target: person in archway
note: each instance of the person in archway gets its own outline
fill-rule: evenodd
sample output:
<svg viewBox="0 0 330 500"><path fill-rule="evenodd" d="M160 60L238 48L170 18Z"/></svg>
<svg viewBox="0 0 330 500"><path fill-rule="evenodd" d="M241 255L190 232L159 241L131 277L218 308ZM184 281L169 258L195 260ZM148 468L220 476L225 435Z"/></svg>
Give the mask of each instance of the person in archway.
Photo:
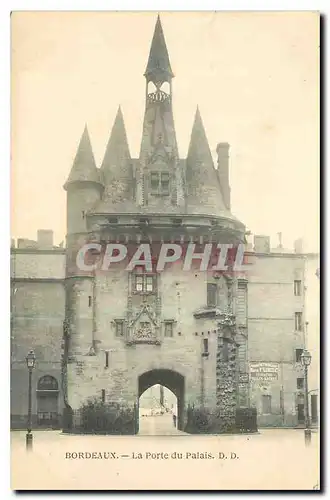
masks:
<svg viewBox="0 0 330 500"><path fill-rule="evenodd" d="M176 426L176 424L177 418L174 412L173 414L173 423L175 428Z"/></svg>

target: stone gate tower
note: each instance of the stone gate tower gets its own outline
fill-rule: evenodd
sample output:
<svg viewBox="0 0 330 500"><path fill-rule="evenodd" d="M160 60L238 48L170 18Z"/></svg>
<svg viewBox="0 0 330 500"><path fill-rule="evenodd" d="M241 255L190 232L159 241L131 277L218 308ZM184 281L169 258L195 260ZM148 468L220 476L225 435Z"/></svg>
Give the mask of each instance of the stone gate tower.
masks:
<svg viewBox="0 0 330 500"><path fill-rule="evenodd" d="M119 266L105 272L95 266L90 274L73 265L80 247L91 241L102 246L110 242L122 243L131 249L146 241L155 247L163 242L176 242L183 246L194 242L197 254L206 243L238 244L244 242L245 228L231 213L228 168L229 144L218 143L218 169L215 168L199 110L196 111L187 158L179 159L172 107L173 75L161 23L158 16L145 73L146 84L145 109L142 138L139 158L131 158L128 145L122 112L119 107L101 167L96 166L87 128L83 132L71 172L65 186L67 193L67 241L66 308L64 356L65 403L70 410L77 410L90 398L95 397L132 406L137 404L140 395L148 388L157 383L170 388L178 398L178 428L185 428L188 405L202 405L219 412L220 430L231 424L237 405L247 405L247 390L238 384L240 372L246 372L246 328L239 318L246 305L246 282L235 275L195 269L186 272L179 261L159 272L140 266L129 269Z"/></svg>

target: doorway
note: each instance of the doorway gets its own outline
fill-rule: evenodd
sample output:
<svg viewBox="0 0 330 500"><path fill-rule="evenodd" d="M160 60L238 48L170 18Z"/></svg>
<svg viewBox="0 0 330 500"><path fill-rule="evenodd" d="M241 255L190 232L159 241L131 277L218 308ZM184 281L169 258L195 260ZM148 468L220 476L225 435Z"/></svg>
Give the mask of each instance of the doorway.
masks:
<svg viewBox="0 0 330 500"><path fill-rule="evenodd" d="M303 424L305 421L305 417L304 404L301 404L301 403L297 405L298 423L299 424Z"/></svg>
<svg viewBox="0 0 330 500"><path fill-rule="evenodd" d="M57 380L53 377L49 375L47 375L40 378L38 382L37 389L37 406L38 426L42 427L51 428L55 429L59 427L58 402L58 397L59 393Z"/></svg>
<svg viewBox="0 0 330 500"><path fill-rule="evenodd" d="M169 429L169 425L174 427L173 413L176 415L175 423L178 430L183 430L184 426L184 389L184 377L175 371L162 369L155 369L147 372L141 375L138 380L139 414L139 424L141 424L143 418L150 419L148 424L144 423L149 426L149 432L153 432L157 434L162 433L162 428L168 433L165 429ZM159 416L163 419L156 420ZM140 428L141 433L144 430ZM151 423L151 418L153 419L152 424Z"/></svg>

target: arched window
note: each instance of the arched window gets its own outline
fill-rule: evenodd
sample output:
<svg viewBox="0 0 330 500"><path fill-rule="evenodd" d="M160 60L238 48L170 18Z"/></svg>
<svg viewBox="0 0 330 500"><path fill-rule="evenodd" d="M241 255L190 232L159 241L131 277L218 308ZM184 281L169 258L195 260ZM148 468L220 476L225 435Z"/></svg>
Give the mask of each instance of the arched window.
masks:
<svg viewBox="0 0 330 500"><path fill-rule="evenodd" d="M45 375L39 379L37 389L43 391L58 391L58 384L57 380L53 377L49 375Z"/></svg>

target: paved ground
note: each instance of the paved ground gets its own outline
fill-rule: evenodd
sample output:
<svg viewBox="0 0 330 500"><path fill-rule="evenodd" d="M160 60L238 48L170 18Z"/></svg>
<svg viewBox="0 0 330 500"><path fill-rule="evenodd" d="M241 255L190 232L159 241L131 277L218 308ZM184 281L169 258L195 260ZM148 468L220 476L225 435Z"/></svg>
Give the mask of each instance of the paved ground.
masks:
<svg viewBox="0 0 330 500"><path fill-rule="evenodd" d="M317 489L319 473L319 432L313 432L311 446L305 447L303 429L286 429L262 430L259 434L211 436L191 435L176 430L169 415L141 418L139 436L103 436L67 435L57 431L35 431L33 452L25 452L25 432L15 431L11 432L12 450L11 457L12 489L54 489L58 490L87 489L125 490L144 489L224 489Z"/></svg>
<svg viewBox="0 0 330 500"><path fill-rule="evenodd" d="M173 423L173 418L172 414L166 413L162 415L140 417L139 430L139 435L151 435L155 436L164 435L168 436L171 435L184 435L185 433L181 431L177 430Z"/></svg>

